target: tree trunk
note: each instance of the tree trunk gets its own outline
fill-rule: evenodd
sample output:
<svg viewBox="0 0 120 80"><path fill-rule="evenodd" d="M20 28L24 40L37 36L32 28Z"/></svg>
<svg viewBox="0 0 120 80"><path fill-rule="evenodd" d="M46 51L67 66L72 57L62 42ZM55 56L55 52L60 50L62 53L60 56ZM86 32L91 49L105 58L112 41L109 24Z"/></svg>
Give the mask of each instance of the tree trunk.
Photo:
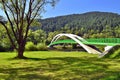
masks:
<svg viewBox="0 0 120 80"><path fill-rule="evenodd" d="M17 51L18 53L17 58L21 59L25 59L28 58L23 55L25 49L25 45L19 45L19 47Z"/></svg>
<svg viewBox="0 0 120 80"><path fill-rule="evenodd" d="M23 51L20 51L19 49L18 53L17 58L24 58Z"/></svg>

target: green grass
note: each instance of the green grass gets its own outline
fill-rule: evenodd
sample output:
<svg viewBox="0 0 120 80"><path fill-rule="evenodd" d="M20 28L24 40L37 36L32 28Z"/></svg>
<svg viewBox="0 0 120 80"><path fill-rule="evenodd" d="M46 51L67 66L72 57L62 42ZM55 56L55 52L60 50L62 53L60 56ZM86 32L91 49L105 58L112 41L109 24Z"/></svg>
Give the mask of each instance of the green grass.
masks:
<svg viewBox="0 0 120 80"><path fill-rule="evenodd" d="M84 52L68 52L50 51L44 51L40 52L25 52L25 56L29 57L29 59L23 59L19 60L13 59L16 55L16 53L0 53L0 80L116 80L120 79L120 59L101 59L97 58L98 55L89 54Z"/></svg>

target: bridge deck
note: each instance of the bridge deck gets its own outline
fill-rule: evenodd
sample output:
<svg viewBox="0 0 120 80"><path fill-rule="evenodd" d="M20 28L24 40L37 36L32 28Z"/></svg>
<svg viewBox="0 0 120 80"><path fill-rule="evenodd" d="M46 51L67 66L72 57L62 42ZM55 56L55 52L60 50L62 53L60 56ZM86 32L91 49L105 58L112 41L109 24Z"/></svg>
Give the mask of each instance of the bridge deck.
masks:
<svg viewBox="0 0 120 80"><path fill-rule="evenodd" d="M120 38L101 38L97 39L86 39L86 41L80 41L83 43L89 45L104 45L111 46L120 45ZM65 39L67 40L58 40L54 42L51 44L49 45L52 45L64 43L73 44L77 44L77 42L74 42L76 41L69 39Z"/></svg>

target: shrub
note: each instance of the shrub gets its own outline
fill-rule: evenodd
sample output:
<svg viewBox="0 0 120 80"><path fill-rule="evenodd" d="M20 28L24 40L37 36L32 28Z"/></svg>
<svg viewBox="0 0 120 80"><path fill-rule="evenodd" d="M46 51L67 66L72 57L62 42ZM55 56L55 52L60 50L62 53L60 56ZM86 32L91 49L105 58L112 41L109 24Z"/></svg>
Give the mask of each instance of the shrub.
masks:
<svg viewBox="0 0 120 80"><path fill-rule="evenodd" d="M109 51L110 52L103 57L105 58L118 58L119 57L120 59L120 46L115 46Z"/></svg>
<svg viewBox="0 0 120 80"><path fill-rule="evenodd" d="M0 46L0 52L13 51L13 50L11 46L1 45Z"/></svg>
<svg viewBox="0 0 120 80"><path fill-rule="evenodd" d="M115 51L110 57L111 58L120 58L120 49L119 49Z"/></svg>
<svg viewBox="0 0 120 80"><path fill-rule="evenodd" d="M0 52L5 52L6 50L6 48L0 45Z"/></svg>
<svg viewBox="0 0 120 80"><path fill-rule="evenodd" d="M28 51L36 51L37 49L36 44L35 46L33 42L27 42L26 47L25 45L25 50Z"/></svg>
<svg viewBox="0 0 120 80"><path fill-rule="evenodd" d="M47 46L43 43L39 43L38 45L37 43L37 50L42 51L47 51L48 50Z"/></svg>

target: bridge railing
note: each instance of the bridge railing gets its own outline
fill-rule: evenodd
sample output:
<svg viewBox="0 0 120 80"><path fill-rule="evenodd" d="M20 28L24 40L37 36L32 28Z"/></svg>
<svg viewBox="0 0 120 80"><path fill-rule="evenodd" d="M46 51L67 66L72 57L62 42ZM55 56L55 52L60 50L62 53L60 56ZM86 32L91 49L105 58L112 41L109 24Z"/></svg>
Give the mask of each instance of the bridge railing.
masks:
<svg viewBox="0 0 120 80"><path fill-rule="evenodd" d="M90 39L85 39L89 42L93 42L100 43L120 43L120 38L92 38Z"/></svg>

